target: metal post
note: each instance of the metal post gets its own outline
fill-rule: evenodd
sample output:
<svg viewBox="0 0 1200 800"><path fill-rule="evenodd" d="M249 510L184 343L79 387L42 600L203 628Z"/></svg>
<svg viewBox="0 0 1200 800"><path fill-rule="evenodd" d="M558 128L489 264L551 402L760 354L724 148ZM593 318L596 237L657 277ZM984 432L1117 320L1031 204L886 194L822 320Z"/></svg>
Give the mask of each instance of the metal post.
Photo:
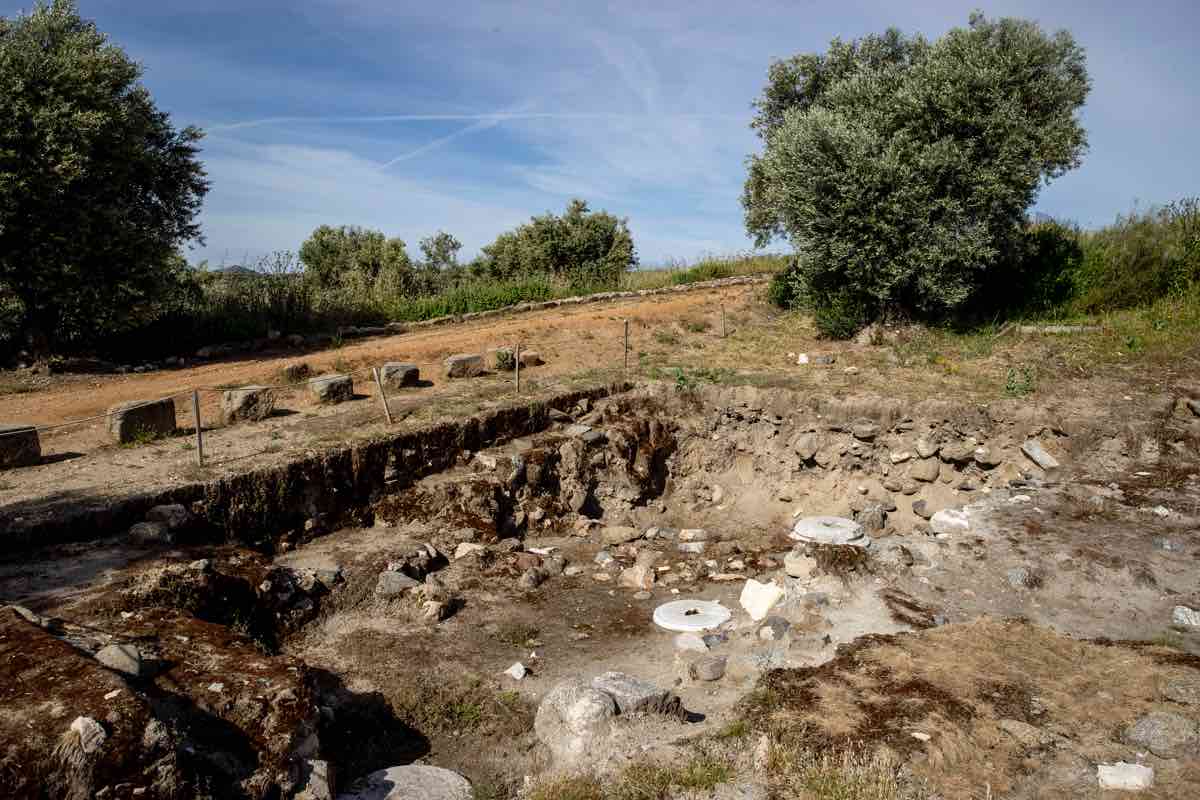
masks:
<svg viewBox="0 0 1200 800"><path fill-rule="evenodd" d="M625 318L624 323L624 371L627 375L628 370L629 352L629 320Z"/></svg>
<svg viewBox="0 0 1200 800"><path fill-rule="evenodd" d="M521 360L520 351L520 342L518 341L515 347L514 363L515 377L515 383L516 393L520 395L520 364Z"/></svg>
<svg viewBox="0 0 1200 800"><path fill-rule="evenodd" d="M198 466L204 467L204 456L202 432L202 423L199 400L199 394L198 390L194 390L192 394L192 406L195 428Z"/></svg>
<svg viewBox="0 0 1200 800"><path fill-rule="evenodd" d="M378 367L372 367L373 376L378 388L386 418L389 425L393 424L393 420L388 403L386 392L382 383L380 371Z"/></svg>

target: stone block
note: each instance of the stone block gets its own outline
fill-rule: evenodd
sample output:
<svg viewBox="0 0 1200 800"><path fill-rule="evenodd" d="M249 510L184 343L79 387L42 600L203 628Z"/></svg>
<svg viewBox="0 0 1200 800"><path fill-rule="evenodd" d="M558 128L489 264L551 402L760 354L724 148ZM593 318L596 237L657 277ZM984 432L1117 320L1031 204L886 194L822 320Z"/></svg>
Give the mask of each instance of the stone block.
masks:
<svg viewBox="0 0 1200 800"><path fill-rule="evenodd" d="M308 381L310 392L318 403L333 404L352 399L354 390L352 376L345 374L330 373L316 377Z"/></svg>
<svg viewBox="0 0 1200 800"><path fill-rule="evenodd" d="M169 397L160 400L150 401L135 401L119 404L108 409L108 431L111 439L119 443L127 443L146 438L154 439L173 434L176 429L176 418L174 402Z"/></svg>
<svg viewBox="0 0 1200 800"><path fill-rule="evenodd" d="M380 371L380 378L385 388L396 389L414 386L418 385L420 378L419 368L415 364L390 362L383 365Z"/></svg>
<svg viewBox="0 0 1200 800"><path fill-rule="evenodd" d="M461 353L449 356L444 362L445 372L445 378L461 378L474 377L482 374L485 370L483 354L470 354Z"/></svg>
<svg viewBox="0 0 1200 800"><path fill-rule="evenodd" d="M0 469L6 469L37 464L41 459L40 442L37 430L33 426L23 425L6 425L0 424Z"/></svg>
<svg viewBox="0 0 1200 800"><path fill-rule="evenodd" d="M520 354L520 364L523 368L539 366L545 363L538 352L533 350L523 350Z"/></svg>
<svg viewBox="0 0 1200 800"><path fill-rule="evenodd" d="M267 418L275 409L275 395L273 390L267 387L258 385L251 385L223 391L221 403L221 415L223 424L227 425L240 421L257 421Z"/></svg>

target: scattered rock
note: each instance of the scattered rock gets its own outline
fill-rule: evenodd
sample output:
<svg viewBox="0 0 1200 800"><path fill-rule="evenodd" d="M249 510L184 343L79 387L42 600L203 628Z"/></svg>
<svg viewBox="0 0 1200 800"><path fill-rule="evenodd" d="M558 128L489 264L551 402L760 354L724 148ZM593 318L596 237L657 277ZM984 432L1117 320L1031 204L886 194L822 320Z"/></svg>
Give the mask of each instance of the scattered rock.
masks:
<svg viewBox="0 0 1200 800"><path fill-rule="evenodd" d="M483 354L458 354L452 355L445 359L444 364L445 377L449 379L474 377L482 374L485 370L485 364Z"/></svg>
<svg viewBox="0 0 1200 800"><path fill-rule="evenodd" d="M598 738L605 736L611 731L611 721L617 711L616 703L610 695L589 686L579 679L570 679L552 688L539 705L535 717L534 728L537 738L549 748L556 758L571 761L586 753Z"/></svg>
<svg viewBox="0 0 1200 800"><path fill-rule="evenodd" d="M380 573L375 591L378 596L385 598L393 598L401 595L409 590L421 586L420 582L401 572L388 570Z"/></svg>
<svg viewBox="0 0 1200 800"><path fill-rule="evenodd" d="M1154 770L1147 766L1123 762L1119 762L1111 764L1097 764L1097 775L1099 788L1104 789L1130 791L1141 791L1151 788L1154 782Z"/></svg>
<svg viewBox="0 0 1200 800"><path fill-rule="evenodd" d="M812 460L820 448L821 443L820 438L816 433L804 433L796 437L792 444L793 451L799 456L801 460L807 462Z"/></svg>
<svg viewBox="0 0 1200 800"><path fill-rule="evenodd" d="M605 693L613 699L620 714L625 715L646 712L667 712L679 706L679 701L669 691L661 689L650 683L621 672L608 671L592 679L592 688Z"/></svg>
<svg viewBox="0 0 1200 800"><path fill-rule="evenodd" d="M681 529L678 533L678 542L704 542L709 540L709 533L704 529Z"/></svg>
<svg viewBox="0 0 1200 800"><path fill-rule="evenodd" d="M334 404L353 399L353 380L351 375L331 373L309 379L308 384L309 390L314 399L319 403L328 404Z"/></svg>
<svg viewBox="0 0 1200 800"><path fill-rule="evenodd" d="M442 768L425 765L409 765L392 767L369 774L353 783L348 791L338 796L338 800L473 800L473 792L470 782L458 773Z"/></svg>
<svg viewBox="0 0 1200 800"><path fill-rule="evenodd" d="M177 531L187 526L192 520L192 514L181 504L166 504L152 507L146 514L146 521L162 523L171 531Z"/></svg>
<svg viewBox="0 0 1200 800"><path fill-rule="evenodd" d="M642 531L638 528L627 526L606 526L601 531L601 538L604 543L608 545L616 545L634 541L642 537Z"/></svg>
<svg viewBox="0 0 1200 800"><path fill-rule="evenodd" d="M894 452L890 453L889 458L892 464L900 464L909 461L912 457L912 453L908 451L902 451L898 452Z"/></svg>
<svg viewBox="0 0 1200 800"><path fill-rule="evenodd" d="M938 477L941 466L939 462L936 458L922 458L911 463L908 472L908 477L917 481L928 483L935 481Z"/></svg>
<svg viewBox="0 0 1200 800"><path fill-rule="evenodd" d="M992 451L988 446L982 446L974 449L973 456L975 463L987 469L995 467L1002 463L1003 459L1001 455Z"/></svg>
<svg viewBox="0 0 1200 800"><path fill-rule="evenodd" d="M1161 758L1170 759L1177 758L1194 753L1200 738L1196 723L1184 716L1171 712L1155 711L1144 716L1126 730L1123 735L1123 741L1136 747L1145 748Z"/></svg>
<svg viewBox="0 0 1200 800"><path fill-rule="evenodd" d="M798 548L794 548L784 556L784 570L788 576L799 579L808 579L817 568L817 561Z"/></svg>
<svg viewBox="0 0 1200 800"><path fill-rule="evenodd" d="M530 567L521 574L518 580L518 587L524 590L532 590L543 584L548 577L547 573L540 567Z"/></svg>
<svg viewBox="0 0 1200 800"><path fill-rule="evenodd" d="M300 790L296 796L296 800L334 800L334 774L332 766L327 760L315 759L305 759L303 763Z"/></svg>
<svg viewBox="0 0 1200 800"><path fill-rule="evenodd" d="M286 383L292 384L299 383L306 380L312 376L312 369L306 362L299 362L286 365L281 371L281 376Z"/></svg>
<svg viewBox="0 0 1200 800"><path fill-rule="evenodd" d="M527 669L522 662L516 662L503 672L504 674L513 679L519 681L524 679L529 671Z"/></svg>
<svg viewBox="0 0 1200 800"><path fill-rule="evenodd" d="M790 622L782 617L776 616L768 616L758 631L758 638L769 641L778 641L783 639L787 634L790 628Z"/></svg>
<svg viewBox="0 0 1200 800"><path fill-rule="evenodd" d="M972 459L976 445L973 441L967 440L943 443L939 450L939 454L942 460L951 463L964 463Z"/></svg>
<svg viewBox="0 0 1200 800"><path fill-rule="evenodd" d="M1175 625L1193 628L1200 628L1200 611L1181 605L1173 607L1172 620Z"/></svg>
<svg viewBox="0 0 1200 800"><path fill-rule="evenodd" d="M70 730L78 735L80 748L85 755L93 754L101 748L107 738L107 734L101 724L91 717L79 716L70 724Z"/></svg>
<svg viewBox="0 0 1200 800"><path fill-rule="evenodd" d="M727 656L707 656L693 661L689 668L689 675L694 680L706 681L710 682L720 680L725 674L727 662Z"/></svg>
<svg viewBox="0 0 1200 800"><path fill-rule="evenodd" d="M1048 471L1059 467L1059 462L1047 452L1043 445L1038 440L1030 439L1025 442L1021 447L1021 451L1036 464L1041 468Z"/></svg>
<svg viewBox="0 0 1200 800"><path fill-rule="evenodd" d="M677 550L682 553L693 554L701 554L705 552L707 542L703 541L695 541L691 542L682 542L677 545Z"/></svg>
<svg viewBox="0 0 1200 800"><path fill-rule="evenodd" d="M456 548L453 557L456 561L469 556L487 551L487 546L480 543L470 542L461 542Z"/></svg>
<svg viewBox="0 0 1200 800"><path fill-rule="evenodd" d="M652 566L637 564L622 571L619 578L619 585L644 591L648 591L653 588L656 577L655 571Z"/></svg>
<svg viewBox="0 0 1200 800"><path fill-rule="evenodd" d="M534 367L539 366L545 363L538 351L532 350L522 350L520 353L520 365L523 367Z"/></svg>
<svg viewBox="0 0 1200 800"><path fill-rule="evenodd" d="M134 544L143 545L151 545L170 544L174 542L174 538L167 526L160 522L140 522L131 526L128 532L128 537Z"/></svg>
<svg viewBox="0 0 1200 800"><path fill-rule="evenodd" d="M761 583L754 579L749 579L744 586L739 599L740 604L753 620L759 621L765 618L769 612L784 596L784 590L773 582Z"/></svg>
<svg viewBox="0 0 1200 800"><path fill-rule="evenodd" d="M1020 566L1010 569L1006 574L1006 579L1010 586L1016 589L1035 588L1037 582L1034 574L1026 567Z"/></svg>
<svg viewBox="0 0 1200 800"><path fill-rule="evenodd" d="M937 454L938 446L925 437L919 437L915 444L915 449L919 457L923 459L928 459Z"/></svg>
<svg viewBox="0 0 1200 800"><path fill-rule="evenodd" d="M927 500L922 499L912 503L912 509L915 515L927 520L933 516L933 512L928 509Z"/></svg>
<svg viewBox="0 0 1200 800"><path fill-rule="evenodd" d="M592 562L601 567L606 567L612 564L615 560L613 556L606 550L602 550L597 552Z"/></svg>
<svg viewBox="0 0 1200 800"><path fill-rule="evenodd" d="M958 509L941 509L930 517L930 527L935 534L948 535L967 532L970 527L969 518L965 511Z"/></svg>
<svg viewBox="0 0 1200 800"><path fill-rule="evenodd" d="M380 369L380 380L386 388L397 389L419 385L420 380L420 374L418 366L410 363L387 362Z"/></svg>
<svg viewBox="0 0 1200 800"><path fill-rule="evenodd" d="M877 424L867 421L860 421L851 425L850 431L855 438L864 441L872 441L878 436L880 429Z"/></svg>
<svg viewBox="0 0 1200 800"><path fill-rule="evenodd" d="M176 429L176 419L174 401L168 397L160 400L148 401L132 401L112 406L107 410L108 430L110 438L119 443L129 443L159 438L173 434Z"/></svg>
<svg viewBox="0 0 1200 800"><path fill-rule="evenodd" d="M273 389L260 385L252 385L223 391L221 401L221 418L223 423L227 425L240 421L258 421L269 417L275 408L276 398Z"/></svg>
<svg viewBox="0 0 1200 800"><path fill-rule="evenodd" d="M95 656L97 661L108 668L134 678L142 676L146 668L140 650L133 644L110 644L100 649Z"/></svg>

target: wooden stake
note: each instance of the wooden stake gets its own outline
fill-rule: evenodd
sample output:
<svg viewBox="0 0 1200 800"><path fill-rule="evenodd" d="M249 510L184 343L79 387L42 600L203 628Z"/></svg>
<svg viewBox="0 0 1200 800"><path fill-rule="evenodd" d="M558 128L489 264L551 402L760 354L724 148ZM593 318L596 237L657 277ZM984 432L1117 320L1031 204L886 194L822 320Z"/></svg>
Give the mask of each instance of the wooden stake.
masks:
<svg viewBox="0 0 1200 800"><path fill-rule="evenodd" d="M389 425L393 424L393 420L388 403L386 392L382 383L380 371L378 367L373 367L372 370L374 378L378 388L386 418Z"/></svg>
<svg viewBox="0 0 1200 800"><path fill-rule="evenodd" d="M199 394L198 390L194 390L192 396L192 407L195 425L197 456L198 465L204 467L204 456L202 432L202 423L199 400Z"/></svg>

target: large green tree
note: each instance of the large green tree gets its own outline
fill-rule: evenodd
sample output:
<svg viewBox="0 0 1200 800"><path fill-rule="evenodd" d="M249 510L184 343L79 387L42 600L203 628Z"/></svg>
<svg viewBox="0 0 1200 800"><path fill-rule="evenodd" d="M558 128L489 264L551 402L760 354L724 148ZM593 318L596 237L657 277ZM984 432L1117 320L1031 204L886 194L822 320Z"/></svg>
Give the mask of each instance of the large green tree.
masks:
<svg viewBox="0 0 1200 800"><path fill-rule="evenodd" d="M934 42L893 31L849 42L833 41L826 53L801 55L773 64L752 125L764 143L762 153L750 157L743 198L748 232L762 245L778 235L788 238L799 252L792 276L794 293L827 313L863 321L883 313L939 317L961 310L1004 273L1023 246L1021 222L1044 183L1081 163L1087 138L1077 116L1090 88L1083 51L1065 30L1049 35L1032 22L1013 18L990 20L976 13L965 28L955 28Z"/></svg>
<svg viewBox="0 0 1200 800"><path fill-rule="evenodd" d="M615 285L621 274L637 265L636 250L626 221L606 212L592 212L583 200L573 199L562 216L547 214L531 218L530 222L500 236L490 245L483 248L482 269L492 276L506 278L529 274L546 274L562 277L582 286Z"/></svg>
<svg viewBox="0 0 1200 800"><path fill-rule="evenodd" d="M42 349L67 342L86 343L99 336L137 325L176 280L178 247L201 233L195 219L208 186L196 153L201 132L190 126L177 131L140 82L141 67L79 14L73 0L57 0L37 3L30 13L0 20L0 299L18 308L17 318L34 347Z"/></svg>

